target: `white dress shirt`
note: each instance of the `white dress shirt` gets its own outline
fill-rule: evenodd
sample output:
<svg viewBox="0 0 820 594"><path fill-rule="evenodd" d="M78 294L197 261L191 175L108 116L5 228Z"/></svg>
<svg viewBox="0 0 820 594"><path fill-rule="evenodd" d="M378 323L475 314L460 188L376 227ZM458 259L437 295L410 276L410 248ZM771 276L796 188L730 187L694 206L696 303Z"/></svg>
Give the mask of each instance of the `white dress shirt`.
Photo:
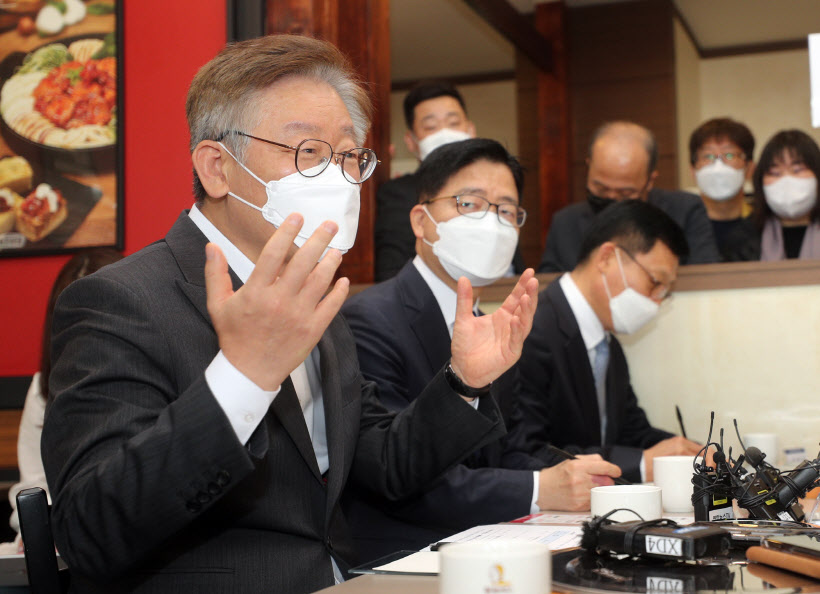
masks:
<svg viewBox="0 0 820 594"><path fill-rule="evenodd" d="M457 293L434 273L418 254L412 261L415 267L433 294L438 304L451 338L456 317ZM537 503L539 492L539 471L534 471L533 490L530 513L537 513L539 509ZM477 299L473 309L475 315L479 315L478 302ZM478 403L477 398L470 403L477 409Z"/></svg>
<svg viewBox="0 0 820 594"><path fill-rule="evenodd" d="M602 339L609 341L609 336L598 317L568 272L559 279L560 286L567 300L578 325L587 351L591 370L595 367L596 346ZM645 463L643 455L640 462L640 469L642 480L645 480ZM606 426L606 416L604 413L600 420L603 436Z"/></svg>

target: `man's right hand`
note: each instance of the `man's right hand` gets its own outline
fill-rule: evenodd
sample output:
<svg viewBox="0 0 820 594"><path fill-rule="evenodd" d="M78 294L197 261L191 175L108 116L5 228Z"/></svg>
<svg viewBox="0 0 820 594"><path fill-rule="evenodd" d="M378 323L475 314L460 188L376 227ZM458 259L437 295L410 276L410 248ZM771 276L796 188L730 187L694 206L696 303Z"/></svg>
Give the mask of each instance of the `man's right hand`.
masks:
<svg viewBox="0 0 820 594"><path fill-rule="evenodd" d="M588 455L582 459L566 460L554 466L541 470L539 474L539 495L537 503L540 509L570 511L586 511L590 509L590 491L592 487L613 484L613 478L621 476L621 469L617 466L605 461L599 455Z"/></svg>
<svg viewBox="0 0 820 594"><path fill-rule="evenodd" d="M676 436L661 441L644 451L643 455L645 467L646 481L654 481L653 462L654 458L660 456L670 456L677 455L690 456L695 457L704 447L697 443L680 436Z"/></svg>
<svg viewBox="0 0 820 594"><path fill-rule="evenodd" d="M233 291L227 262L220 248L214 244L207 244L205 272L208 311L217 334L221 350L230 363L263 390L276 390L295 368L305 360L343 304L349 290L349 280L341 277L330 292L325 295L341 260L341 253L332 249L319 261L322 254L338 230L336 223L326 220L288 261L287 256L304 221L300 214L290 214L273 234L264 247L247 282L237 292Z"/></svg>

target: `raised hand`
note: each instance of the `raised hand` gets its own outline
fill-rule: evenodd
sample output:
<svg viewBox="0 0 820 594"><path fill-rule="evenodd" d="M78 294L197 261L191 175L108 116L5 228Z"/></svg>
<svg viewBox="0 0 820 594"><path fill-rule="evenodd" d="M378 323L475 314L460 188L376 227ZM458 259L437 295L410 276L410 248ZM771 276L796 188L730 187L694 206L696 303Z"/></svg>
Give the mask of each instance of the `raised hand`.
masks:
<svg viewBox="0 0 820 594"><path fill-rule="evenodd" d="M524 340L530 331L537 302L538 282L532 269L527 269L500 308L490 315L475 317L472 312L473 302L471 285L464 276L458 280L456 316L451 347L452 363L453 370L464 383L471 387L480 388L495 380L515 363L520 356Z"/></svg>
<svg viewBox="0 0 820 594"><path fill-rule="evenodd" d="M345 300L350 285L347 278L339 278L331 291L325 295L342 258L339 250L330 250L319 260L338 229L336 223L326 220L288 261L295 238L303 223L301 215L292 213L273 234L263 249L247 282L237 291L233 292L227 262L220 248L213 244L207 244L205 272L208 311L217 334L223 355L240 371L263 390L275 390L296 367L306 359Z"/></svg>
<svg viewBox="0 0 820 594"><path fill-rule="evenodd" d="M645 465L646 481L652 481L654 477L653 461L655 457L662 456L678 455L695 456L702 450L703 446L697 443L680 436L676 436L661 441L648 449L644 450L643 455ZM709 455L711 458L711 451Z"/></svg>

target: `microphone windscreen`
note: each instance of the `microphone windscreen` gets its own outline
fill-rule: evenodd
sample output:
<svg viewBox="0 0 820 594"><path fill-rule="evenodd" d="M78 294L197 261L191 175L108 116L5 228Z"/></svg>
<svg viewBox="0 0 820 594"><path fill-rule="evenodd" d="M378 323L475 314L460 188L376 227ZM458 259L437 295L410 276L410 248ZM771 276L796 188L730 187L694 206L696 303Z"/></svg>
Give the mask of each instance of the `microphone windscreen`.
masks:
<svg viewBox="0 0 820 594"><path fill-rule="evenodd" d="M760 451L758 447L751 446L746 449L745 453L747 461L754 467L758 467L763 461L765 454Z"/></svg>

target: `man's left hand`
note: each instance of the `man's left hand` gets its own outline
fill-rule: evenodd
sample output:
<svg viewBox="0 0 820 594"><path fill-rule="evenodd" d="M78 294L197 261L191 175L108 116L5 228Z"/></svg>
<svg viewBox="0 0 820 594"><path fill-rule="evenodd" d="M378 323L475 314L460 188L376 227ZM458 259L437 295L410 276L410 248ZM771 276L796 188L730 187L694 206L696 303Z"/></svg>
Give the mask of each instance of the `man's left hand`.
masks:
<svg viewBox="0 0 820 594"><path fill-rule="evenodd" d="M516 286L501 306L492 315L473 316L473 300L472 287L465 277L459 278L457 293L458 298L451 350L453 371L468 386L478 388L485 386L495 380L513 365L520 357L524 340L530 331L537 303L538 281L534 277L534 269L527 269L521 276Z"/></svg>

